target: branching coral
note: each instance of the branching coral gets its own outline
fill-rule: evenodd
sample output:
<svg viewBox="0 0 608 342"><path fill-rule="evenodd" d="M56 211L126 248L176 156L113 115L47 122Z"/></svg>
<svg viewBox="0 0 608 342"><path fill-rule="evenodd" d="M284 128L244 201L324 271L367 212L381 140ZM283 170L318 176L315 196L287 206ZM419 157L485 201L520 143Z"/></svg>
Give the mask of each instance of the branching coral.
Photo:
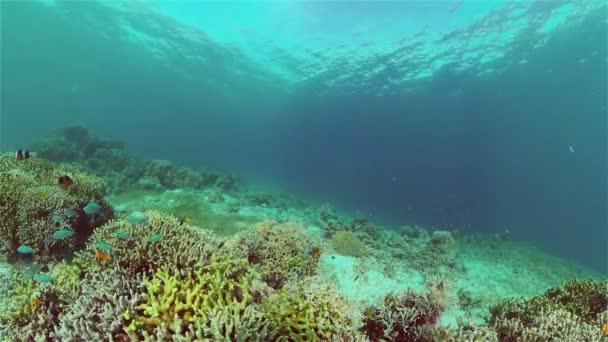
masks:
<svg viewBox="0 0 608 342"><path fill-rule="evenodd" d="M89 241L85 250L77 254L82 264L116 267L132 273L138 273L152 271L165 267L170 268L184 269L206 263L217 248L220 242L211 232L182 223L175 217L155 211L145 212L146 222L140 223L132 223L125 219L110 222L104 226L97 229ZM104 252L109 256L108 260L100 261L96 260L96 254L100 244L108 244L111 249ZM119 230L127 235L118 234Z"/></svg>
<svg viewBox="0 0 608 342"><path fill-rule="evenodd" d="M575 279L567 282L560 286L547 290L544 294L525 300L506 300L491 308L491 322L494 326L501 340L553 340L591 340L594 335L593 331L598 331L596 326L608 309L608 281L580 280ZM557 324L560 319L561 323Z"/></svg>
<svg viewBox="0 0 608 342"><path fill-rule="evenodd" d="M382 341L386 339L393 341L425 341L431 339L432 332L441 314L446 308L447 285L444 280L434 280L428 284L428 292L424 294L415 293L410 289L400 295L390 294L385 297L383 302L378 308L370 307L365 312L364 324L361 329L371 341Z"/></svg>
<svg viewBox="0 0 608 342"><path fill-rule="evenodd" d="M273 327L279 330L281 336L288 337L290 341L313 341L328 340L353 341L361 339L353 326L354 319L353 314L354 310L337 290L332 283L324 282L309 281L301 284L292 284L274 294L264 298L262 304L265 312Z"/></svg>
<svg viewBox="0 0 608 342"><path fill-rule="evenodd" d="M112 269L99 272L92 272L79 283L80 295L78 299L65 306L60 317L60 321L55 330L51 335L54 340L73 341L101 341L105 340L124 341L128 340L124 330L126 323L123 313L133 309L141 300L139 288L142 281L141 277L134 277L116 269Z"/></svg>
<svg viewBox="0 0 608 342"><path fill-rule="evenodd" d="M95 227L102 224L112 216L111 208L103 199L104 189L102 184L97 178L73 168L39 159L32 158L27 160L18 161L11 155L1 155L0 160L0 238L9 243L9 247L14 251L19 245L38 246L38 253L71 250L74 242L78 243L89 235ZM65 209L74 210L75 216L64 220L61 224L74 230L77 234L72 240L54 241L49 238L57 228L57 222L52 221L53 216L63 215ZM101 204L101 210L95 216L87 215L81 210L91 199ZM65 188L58 185L58 178L63 175L70 175L73 181L72 186Z"/></svg>
<svg viewBox="0 0 608 342"><path fill-rule="evenodd" d="M0 328L5 331L10 332L8 339L10 341L46 341L51 339L51 333L55 328L59 321L59 317L63 303L55 289L49 286L41 286L35 283L31 280L26 280L15 278L16 285L11 292L11 296L14 296L8 309L4 308L0 322Z"/></svg>
<svg viewBox="0 0 608 342"><path fill-rule="evenodd" d="M274 288L281 288L286 281L296 280L315 273L321 252L321 243L305 233L303 227L297 224L287 223L279 223L272 221L266 221L258 224L251 230L240 232L226 242L225 248L240 257L245 258L252 264L258 265L265 281Z"/></svg>
<svg viewBox="0 0 608 342"><path fill-rule="evenodd" d="M207 327L213 331L213 325L226 324L226 322L211 322L211 318L208 314L217 308L228 307L232 310L240 310L244 313L247 306L254 302L254 295L250 290L257 274L249 266L246 260L233 260L228 255L216 254L208 264L191 271L186 271L182 274L163 269L156 272L152 276L144 281L143 303L134 310L125 313L125 317L131 322L127 330L131 338L136 339L144 336L144 332L153 335L166 330L171 334L180 335L184 334L189 330L189 326L193 325L199 333L206 330L201 327ZM265 329L263 325L258 329Z"/></svg>

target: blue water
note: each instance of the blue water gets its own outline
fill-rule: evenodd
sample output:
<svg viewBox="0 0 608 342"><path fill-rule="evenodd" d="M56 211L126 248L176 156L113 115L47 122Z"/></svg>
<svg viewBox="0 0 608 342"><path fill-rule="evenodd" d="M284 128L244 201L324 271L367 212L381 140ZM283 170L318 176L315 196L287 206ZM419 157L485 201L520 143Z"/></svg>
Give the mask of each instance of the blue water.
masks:
<svg viewBox="0 0 608 342"><path fill-rule="evenodd" d="M228 3L128 2L1 2L1 50L2 62L0 146L8 150L25 145L55 129L78 121L103 134L126 140L130 149L145 157L166 159L194 166L206 166L235 173L251 183L335 204L344 210L358 211L379 222L395 226L412 223L491 233L509 229L515 238L527 240L544 249L605 271L608 267L607 212L606 31L606 3L597 2L565 3L561 2L505 3L500 1L424 3L420 2L295 3L233 2Z"/></svg>

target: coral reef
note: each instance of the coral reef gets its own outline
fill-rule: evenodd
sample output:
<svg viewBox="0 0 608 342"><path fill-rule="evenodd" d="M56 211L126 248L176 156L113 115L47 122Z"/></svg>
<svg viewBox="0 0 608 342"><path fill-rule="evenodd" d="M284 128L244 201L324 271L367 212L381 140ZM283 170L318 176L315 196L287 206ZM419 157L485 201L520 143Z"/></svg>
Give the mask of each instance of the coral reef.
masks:
<svg viewBox="0 0 608 342"><path fill-rule="evenodd" d="M225 248L237 256L247 259L250 263L259 267L265 281L272 287L277 289L282 287L288 281L301 279L308 275L315 274L321 252L322 246L320 242L306 234L302 226L292 223L278 223L274 221L266 221L258 224L252 229L238 233L226 242Z"/></svg>
<svg viewBox="0 0 608 342"><path fill-rule="evenodd" d="M211 171L203 170L196 171L192 169L176 165L168 161L160 160L144 160L128 152L125 143L121 141L93 136L86 127L79 125L71 125L49 137L42 139L31 145L30 150L35 151L42 158L58 162L65 162L85 167L106 181L109 190L113 192L128 189L161 190L166 189L189 188L200 189L214 186L222 191L233 191L238 185L238 180L232 176L225 176Z"/></svg>
<svg viewBox="0 0 608 342"><path fill-rule="evenodd" d="M361 257L365 257L368 253L365 245L352 231L336 231L332 237L332 244L335 251L339 254L348 256Z"/></svg>
<svg viewBox="0 0 608 342"><path fill-rule="evenodd" d="M543 294L529 299L507 300L500 303L491 308L491 320L500 340L508 341L515 340L559 340L578 341L600 339L599 321L608 311L608 281L580 280L575 279L565 283L561 286L549 289Z"/></svg>
<svg viewBox="0 0 608 342"><path fill-rule="evenodd" d="M145 213L146 222L138 223L130 222L128 218L110 222L96 230L88 242L85 250L77 253L80 263L105 267L115 267L135 274L157 270L164 267L174 269L185 269L206 263L222 241L217 238L210 231L197 228L181 222L176 217L151 210ZM110 250L104 251L109 257L103 261L97 260L97 254L100 244L108 245Z"/></svg>
<svg viewBox="0 0 608 342"><path fill-rule="evenodd" d="M329 340L352 341L362 338L355 330L353 314L354 310L350 305L331 283L323 282L317 282L313 280L300 284L290 284L276 293L264 298L262 304L265 312L272 325L277 328L281 336L288 336L291 341L310 341Z"/></svg>
<svg viewBox="0 0 608 342"><path fill-rule="evenodd" d="M201 267L182 274L162 269L158 271L150 278L144 280L143 303L139 305L132 311L126 312L125 316L130 322L126 330L132 339L136 340L147 335L154 336L160 331L176 336L184 335L192 324L197 334L203 333L213 325L226 324L225 322L212 322L209 313L216 309L217 318L222 318L222 312L217 309L227 307L228 312L238 310L244 314L247 307L255 298L251 287L257 274L249 266L246 260L234 260L228 256L216 253L209 263ZM268 329L262 324L254 329L260 333ZM256 314L250 311L246 313L250 318Z"/></svg>
<svg viewBox="0 0 608 342"><path fill-rule="evenodd" d="M32 247L36 254L53 254L73 250L74 246L83 242L92 232L94 228L104 223L113 216L112 208L103 200L104 187L100 180L89 174L71 167L35 158L22 161L15 160L14 155L0 155L0 239L7 242L7 247L14 252L20 244ZM77 234L66 239L52 239L53 233L58 230L68 227ZM99 211L93 215L88 214L82 209L91 201L99 202ZM58 184L58 177L68 174L72 180L72 185L66 188ZM64 215L66 209L74 213L68 217Z"/></svg>
<svg viewBox="0 0 608 342"><path fill-rule="evenodd" d="M427 294L420 294L410 290L400 294L390 294L385 297L383 303L378 307L368 308L365 312L364 324L361 329L371 341L381 341L385 340L398 341L423 341L432 340L432 333L440 315L446 308L447 285L444 280L436 280L429 282Z"/></svg>
<svg viewBox="0 0 608 342"><path fill-rule="evenodd" d="M50 336L55 340L72 341L84 340L89 341L101 341L105 340L124 341L128 340L125 330L126 320L123 314L128 311L133 310L141 300L140 290L142 279L125 273L117 268L89 273L79 284L79 296L63 307L59 320Z"/></svg>

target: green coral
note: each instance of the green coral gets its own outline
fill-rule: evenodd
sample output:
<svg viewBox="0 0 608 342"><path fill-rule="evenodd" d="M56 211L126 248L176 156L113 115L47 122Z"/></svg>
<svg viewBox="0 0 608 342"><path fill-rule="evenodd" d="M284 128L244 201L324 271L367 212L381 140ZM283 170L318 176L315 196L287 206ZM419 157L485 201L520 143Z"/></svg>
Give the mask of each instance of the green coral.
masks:
<svg viewBox="0 0 608 342"><path fill-rule="evenodd" d="M361 257L367 256L368 252L365 245L353 232L349 231L336 231L332 237L332 243L335 250L339 254L348 256Z"/></svg>
<svg viewBox="0 0 608 342"><path fill-rule="evenodd" d="M76 210L80 215L84 215L81 209L90 199L102 204L101 213L90 220L81 220L77 217L68 220L64 223L81 235L90 233L94 227L103 223L112 215L111 208L103 201L104 189L103 184L95 177L71 167L35 158L20 161L16 160L13 155L6 154L0 156L0 239L8 242L8 247L13 251L20 245L38 246L38 251L52 252L62 250L67 246L71 250L71 243L77 240L76 237L62 242L68 242L61 244L51 244L49 238L57 228L52 219L53 215L62 215L65 209ZM73 186L64 188L57 184L59 177L68 174L73 180Z"/></svg>
<svg viewBox="0 0 608 342"><path fill-rule="evenodd" d="M216 253L208 264L184 274L173 272L166 269L162 269L154 273L152 277L144 280L143 303L136 308L134 312L126 312L125 317L131 322L126 330L134 340L144 336L144 332L155 335L160 330L166 330L172 334L183 334L187 332L189 325L202 326L210 325L208 313L219 307L230 306L234 309L238 308L243 310L254 301L254 294L250 292L257 274L249 266L246 260L234 260L229 256Z"/></svg>

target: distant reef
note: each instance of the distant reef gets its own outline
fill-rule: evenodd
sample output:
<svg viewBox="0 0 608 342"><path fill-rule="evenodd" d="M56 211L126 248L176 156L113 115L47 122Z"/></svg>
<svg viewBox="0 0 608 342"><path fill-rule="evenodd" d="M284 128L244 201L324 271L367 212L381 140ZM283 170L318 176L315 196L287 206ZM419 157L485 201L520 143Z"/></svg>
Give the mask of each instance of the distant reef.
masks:
<svg viewBox="0 0 608 342"><path fill-rule="evenodd" d="M123 141L93 136L86 127L79 125L70 125L55 134L39 140L32 144L30 150L36 152L38 157L57 162L67 163L85 168L105 180L108 190L112 192L120 192L137 189L148 190L162 190L183 188L202 189L214 186L224 191L235 190L239 184L238 179L232 176L206 170L197 170L177 165L165 160L150 160L141 158L127 151L126 145Z"/></svg>

